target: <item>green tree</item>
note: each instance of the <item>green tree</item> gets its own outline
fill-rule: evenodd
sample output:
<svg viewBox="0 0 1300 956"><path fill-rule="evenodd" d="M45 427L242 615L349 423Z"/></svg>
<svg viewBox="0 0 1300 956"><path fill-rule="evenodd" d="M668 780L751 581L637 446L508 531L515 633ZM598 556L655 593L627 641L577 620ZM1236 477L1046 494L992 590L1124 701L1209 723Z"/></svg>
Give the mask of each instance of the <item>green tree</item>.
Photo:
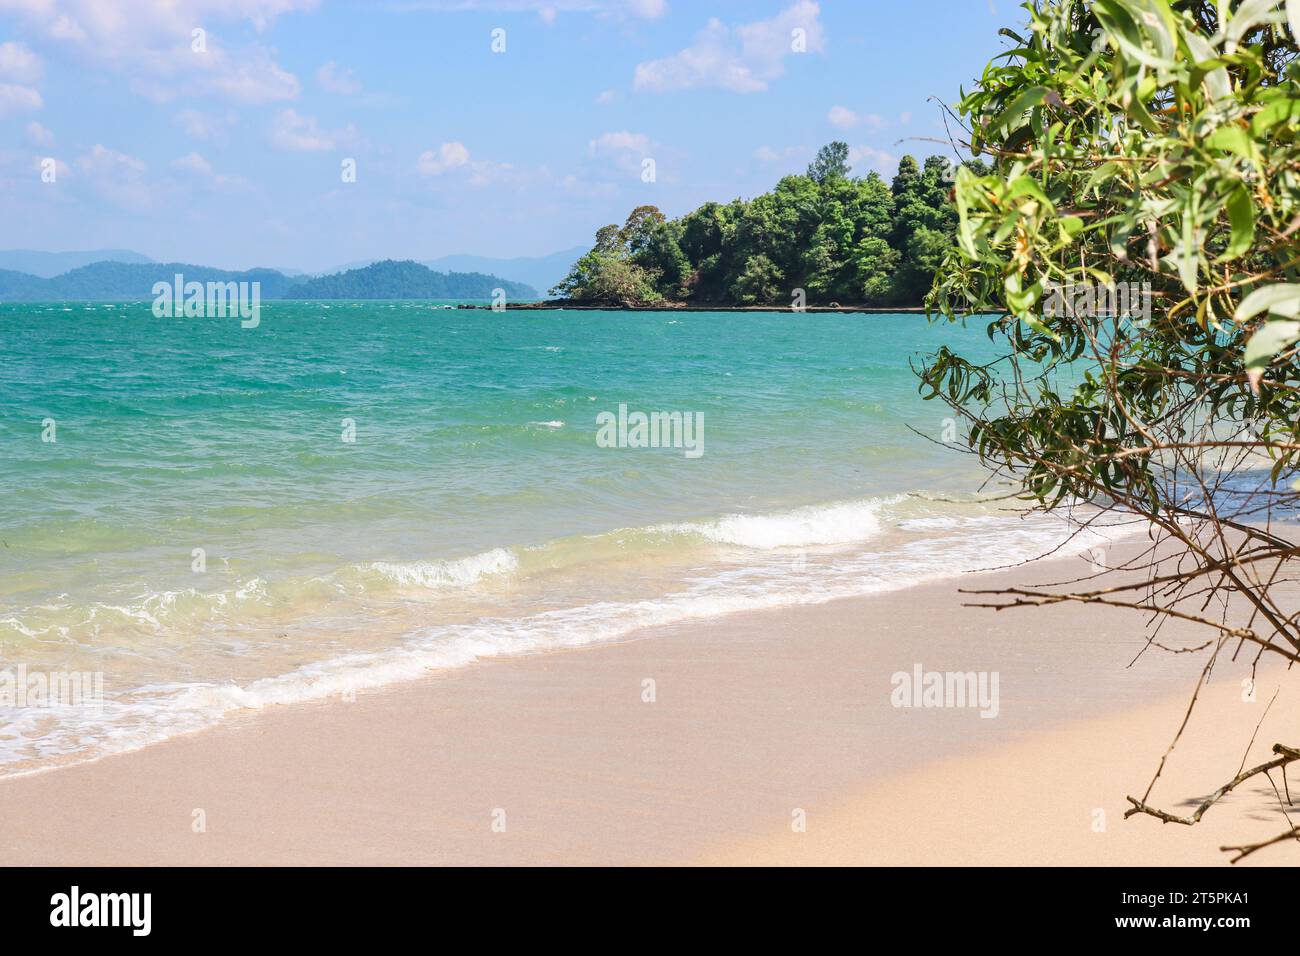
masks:
<svg viewBox="0 0 1300 956"><path fill-rule="evenodd" d="M582 268L556 289L579 300L611 285L593 281L597 264L604 270L623 257L641 271L618 275L639 277L631 289L652 288L661 299L702 303L787 305L795 288L805 290L808 302L880 305L919 304L944 253L955 241L956 216L949 201L952 177L950 164L933 156L922 165L906 156L892 187L874 171L858 179L849 174L847 145L833 142L822 149L806 175L785 175L768 194L728 203L708 202L677 220L668 220L654 205L636 207L622 226L606 225L597 234L595 248L603 257L581 263ZM626 291L627 281L613 284Z"/></svg>
<svg viewBox="0 0 1300 956"><path fill-rule="evenodd" d="M643 205L634 208L627 218L619 237L630 253L635 253L640 250L657 228L665 224L666 218L655 205Z"/></svg>
<svg viewBox="0 0 1300 956"><path fill-rule="evenodd" d="M949 198L953 176L953 165L941 157L929 157L921 167L912 156L903 156L891 188L894 201L894 219L890 238L892 246L900 252L900 263L896 272L892 298L896 304L919 303L928 291L937 267L947 249L954 246L957 218Z"/></svg>
<svg viewBox="0 0 1300 956"><path fill-rule="evenodd" d="M735 299L744 304L768 304L776 302L783 295L781 270L764 254L760 253L753 256L748 260L744 269L733 285L732 293Z"/></svg>
<svg viewBox="0 0 1300 956"><path fill-rule="evenodd" d="M601 228L596 232L594 250L607 253L614 253L624 248L625 242L622 228L614 224L609 224Z"/></svg>
<svg viewBox="0 0 1300 956"><path fill-rule="evenodd" d="M807 170L807 177L819 184L835 179L844 179L850 175L849 148L847 144L841 141L835 141L822 147Z"/></svg>
<svg viewBox="0 0 1300 956"><path fill-rule="evenodd" d="M1027 4L1029 29L1004 32L1016 46L992 61L957 110L971 133L967 147L992 165L956 171L957 247L946 255L928 303L950 322L983 312L998 359L975 362L945 347L929 358L921 371L923 393L946 403L967 423L969 448L1029 502L1045 510L1069 504L1091 524L1115 513L1143 521L1158 544L1137 560L1147 573L1112 583L1090 581L992 594L988 602L999 607L1080 602L1140 609L1156 623L1173 620L1203 629L1204 638L1161 632L1161 646L1208 655L1202 681L1218 659L1246 647L1251 656L1300 662L1300 615L1276 582L1290 578L1300 549L1293 527L1275 520L1300 506L1300 368L1296 347L1300 337L1300 68L1296 61L1300 6L1275 0L1211 3L1200 0L1039 0ZM1130 812L1192 824L1223 790L1191 817L1174 816L1132 796ZM1139 310L1100 306L1121 289L1141 291ZM1262 773L1300 759L1300 750L1278 743ZM1300 836L1298 826L1271 841L1233 848L1234 861L1267 845ZM894 193L915 194L911 179Z"/></svg>
<svg viewBox="0 0 1300 956"><path fill-rule="evenodd" d="M852 262L852 271L855 295L845 297L847 301L859 301L868 305L883 305L889 300L895 284L894 274L900 258L898 251L892 248L884 238L869 235L858 242Z"/></svg>
<svg viewBox="0 0 1300 956"><path fill-rule="evenodd" d="M651 276L659 296L672 300L680 300L688 294L688 287L692 272L691 264L680 248L679 239L682 228L680 222L660 221L648 230L632 254L633 261Z"/></svg>

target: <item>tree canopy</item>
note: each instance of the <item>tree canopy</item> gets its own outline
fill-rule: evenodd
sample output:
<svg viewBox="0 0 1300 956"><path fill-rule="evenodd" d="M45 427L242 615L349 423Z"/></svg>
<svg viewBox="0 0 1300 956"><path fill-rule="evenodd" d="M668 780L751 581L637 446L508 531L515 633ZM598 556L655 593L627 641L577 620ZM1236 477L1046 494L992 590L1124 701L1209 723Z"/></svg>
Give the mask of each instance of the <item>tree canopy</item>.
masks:
<svg viewBox="0 0 1300 956"><path fill-rule="evenodd" d="M931 157L922 164L905 155L891 184L874 171L862 177L852 177L847 144L837 141L822 148L804 174L783 177L772 191L749 200L707 203L678 219L668 219L654 206L637 206L623 226L607 225L598 230L594 246L551 293L574 301L624 306L686 301L700 304L789 306L800 288L809 304L920 305L943 255L955 244L957 217L949 199L954 166L941 157Z"/></svg>
<svg viewBox="0 0 1300 956"><path fill-rule="evenodd" d="M987 333L1000 352L997 360L975 362L944 348L920 368L924 395L947 403L967 424L968 447L1019 495L1045 508L1070 507L1084 525L1119 513L1150 531L1150 546L1123 570L1147 572L1105 587L1088 578L1054 587L998 592L997 608L1074 601L1140 609L1157 625L1174 620L1199 625L1206 640L1176 641L1171 649L1210 656L1202 680L1222 653L1300 661L1300 618L1279 588L1295 571L1300 449L1300 65L1296 60L1299 0L1035 0L1026 4L1028 28L1002 31L1012 45L989 64L951 117L966 131L966 148L991 161L991 169L960 168L956 176L957 246L945 251L929 303L938 316L956 322L988 312ZM1147 804L1150 787L1129 811L1192 824ZM1276 758L1256 774L1300 758L1300 750L1276 744ZM1238 859L1264 845L1233 848Z"/></svg>

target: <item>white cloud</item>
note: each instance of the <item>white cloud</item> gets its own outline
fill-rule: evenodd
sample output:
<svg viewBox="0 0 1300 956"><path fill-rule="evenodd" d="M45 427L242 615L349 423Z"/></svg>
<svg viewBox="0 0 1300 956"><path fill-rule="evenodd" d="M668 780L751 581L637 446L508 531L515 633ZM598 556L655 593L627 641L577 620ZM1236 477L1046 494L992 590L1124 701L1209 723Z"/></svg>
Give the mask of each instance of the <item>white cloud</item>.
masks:
<svg viewBox="0 0 1300 956"><path fill-rule="evenodd" d="M144 179L146 164L140 159L108 148L97 143L90 151L77 158L76 165L79 170L99 193L113 203L134 211L142 211L152 206L152 194Z"/></svg>
<svg viewBox="0 0 1300 956"><path fill-rule="evenodd" d="M623 130L606 132L588 142L588 155L597 162L592 170L593 178L599 178L608 175L612 167L627 175L641 175L646 159L660 160L667 149L644 134Z"/></svg>
<svg viewBox="0 0 1300 956"><path fill-rule="evenodd" d="M327 92L342 95L351 95L360 91L361 87L355 78L351 69L341 67L334 61L329 61L318 69L316 75L317 81L320 87Z"/></svg>
<svg viewBox="0 0 1300 956"><path fill-rule="evenodd" d="M793 146L777 149L767 145L763 145L754 150L754 155L760 162L768 164L785 162L809 154L806 146Z"/></svg>
<svg viewBox="0 0 1300 956"><path fill-rule="evenodd" d="M612 89L607 89L598 94L595 101L597 105L602 106L612 104L617 98L617 92Z"/></svg>
<svg viewBox="0 0 1300 956"><path fill-rule="evenodd" d="M39 146L52 147L55 142L55 136L50 130L38 122L33 121L27 124L26 131L29 139L35 144Z"/></svg>
<svg viewBox="0 0 1300 956"><path fill-rule="evenodd" d="M837 105L828 110L827 119L832 125L845 129L853 128L864 125L876 131L886 126L886 122L881 116L871 113L859 114L845 107Z"/></svg>
<svg viewBox="0 0 1300 956"><path fill-rule="evenodd" d="M188 44L192 29L212 22L229 21L251 23L258 32L264 31L279 16L290 12L315 9L318 0L133 0L109 5L100 0L4 0L0 5L13 10L44 33L57 39L77 41L90 40L117 49L129 47L133 40L148 45L160 37L185 37Z"/></svg>
<svg viewBox="0 0 1300 956"><path fill-rule="evenodd" d="M626 152L638 153L645 156L651 149L651 140L644 134L625 131L606 132L588 142L588 151L591 156L611 155Z"/></svg>
<svg viewBox="0 0 1300 956"><path fill-rule="evenodd" d="M127 171L131 173L143 173L147 167L142 160L108 148L97 143L89 152L78 158L77 163L84 172L109 171Z"/></svg>
<svg viewBox="0 0 1300 956"><path fill-rule="evenodd" d="M455 184L465 183L476 188L492 184L517 188L534 187L554 180L550 172L544 167L521 168L509 163L472 159L470 151L461 141L444 142L435 150L425 150L417 159L417 169L420 174L431 177L453 175Z"/></svg>
<svg viewBox="0 0 1300 956"><path fill-rule="evenodd" d="M861 167L887 175L897 172L898 157L891 153L868 146L857 146L850 148L848 160L851 167L855 169Z"/></svg>
<svg viewBox="0 0 1300 956"><path fill-rule="evenodd" d="M320 129L315 118L302 115L292 109L285 109L278 113L271 124L270 140L274 147L288 151L328 151L355 140L355 129L350 125L340 130L328 131Z"/></svg>
<svg viewBox="0 0 1300 956"><path fill-rule="evenodd" d="M223 23L251 23L259 32L284 13L315 8L317 0L140 0L111 4L96 0L0 0L0 6L13 9L33 35L45 42L72 48L87 63L127 75L135 91L160 103L187 93L222 95L245 102L263 102L295 98L299 91L298 80L275 62L273 52L257 45L226 49L216 32ZM203 50L195 51L192 31L205 29Z"/></svg>
<svg viewBox="0 0 1300 956"><path fill-rule="evenodd" d="M545 23L551 24L558 13L583 13L615 18L657 19L667 14L669 6L666 0L402 0L394 5L399 11L419 11L452 12L470 11L515 13L536 12Z"/></svg>
<svg viewBox="0 0 1300 956"><path fill-rule="evenodd" d="M241 187L246 185L246 181L239 177L229 176L216 172L210 162L198 152L191 152L172 161L171 167L207 185L222 187L232 186Z"/></svg>
<svg viewBox="0 0 1300 956"><path fill-rule="evenodd" d="M238 122L238 117L233 113L228 113L223 117L206 113L193 109L183 109L176 114L174 118L186 134L195 140L220 142L226 139L228 130Z"/></svg>
<svg viewBox="0 0 1300 956"><path fill-rule="evenodd" d="M36 110L41 109L44 104L41 95L36 89L20 85L0 83L0 116L13 112Z"/></svg>
<svg viewBox="0 0 1300 956"><path fill-rule="evenodd" d="M43 79L43 64L39 56L22 44L12 41L0 42L0 77L21 84L31 84Z"/></svg>
<svg viewBox="0 0 1300 956"><path fill-rule="evenodd" d="M714 17L698 34L693 45L669 57L640 63L634 71L634 88L652 92L705 88L715 88L741 93L764 91L770 82L784 74L786 57L795 53L795 31L801 31L806 52L821 52L824 48L824 34L819 18L819 5L811 0L800 0L771 18L731 28Z"/></svg>
<svg viewBox="0 0 1300 956"><path fill-rule="evenodd" d="M418 157L417 168L423 175L437 176L454 169L467 166L470 162L470 153L463 143L457 141L442 143L437 151L427 150Z"/></svg>
<svg viewBox="0 0 1300 956"><path fill-rule="evenodd" d="M209 88L234 100L246 103L260 103L295 99L300 91L300 84L295 76L278 65L269 51L258 48L250 53L241 54L234 63L219 63L209 80Z"/></svg>
<svg viewBox="0 0 1300 956"><path fill-rule="evenodd" d="M665 15L668 11L668 5L666 0L627 0L626 6L629 12L634 16L646 19L657 19Z"/></svg>
<svg viewBox="0 0 1300 956"><path fill-rule="evenodd" d="M600 181L590 182L571 174L564 177L560 183L561 188L568 194L583 198L600 198L613 196L618 194L618 189L613 183Z"/></svg>
<svg viewBox="0 0 1300 956"><path fill-rule="evenodd" d="M210 177L214 173L211 165L203 156L196 152L190 153L173 161L171 165L174 168L204 177Z"/></svg>
<svg viewBox="0 0 1300 956"><path fill-rule="evenodd" d="M59 14L48 27L49 34L53 39L79 42L87 39L86 33L72 18L64 14Z"/></svg>

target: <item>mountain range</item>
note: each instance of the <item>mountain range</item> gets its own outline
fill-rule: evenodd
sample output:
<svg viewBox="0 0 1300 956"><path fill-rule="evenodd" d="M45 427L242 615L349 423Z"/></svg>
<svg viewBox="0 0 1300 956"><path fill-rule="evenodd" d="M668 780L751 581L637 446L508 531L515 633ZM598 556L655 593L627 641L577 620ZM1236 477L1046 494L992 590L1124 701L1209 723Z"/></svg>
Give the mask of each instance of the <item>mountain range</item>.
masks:
<svg viewBox="0 0 1300 956"><path fill-rule="evenodd" d="M41 278L51 278L81 267L100 262L116 262L140 264L153 263L151 258L129 250L113 249L87 251L51 252L28 250L0 250L0 271L13 271Z"/></svg>
<svg viewBox="0 0 1300 956"><path fill-rule="evenodd" d="M540 257L499 258L471 255L450 255L430 260L422 260L422 264L433 270L461 272L477 272L495 275L530 286L543 295L565 278L573 264L588 251L588 246L578 246ZM377 260L364 260L330 270L336 272L367 265Z"/></svg>
<svg viewBox="0 0 1300 956"><path fill-rule="evenodd" d="M160 263L135 251L120 249L54 252L27 250L0 250L0 300L47 298L56 299L146 297L153 282L146 283L143 292L137 292L143 273L119 272L103 268L64 278L68 274L89 266L111 263L153 266L165 273L157 278L170 282L174 264ZM536 298L564 279L573 263L588 250L584 247L576 247L543 256L502 258L460 254L444 256L418 263L433 272L451 274L478 274L494 278L491 287L505 288L511 298ZM385 260L367 259L347 263L319 273L287 268L234 271L194 265L184 265L195 281L252 281L251 276L263 282L263 296L272 297L271 289L286 291L292 285L358 270ZM408 272L402 281L419 285L425 281ZM512 289L501 281L529 287L527 295ZM37 283L33 279L61 280L51 285ZM288 285L268 274L273 272L290 281ZM315 286L319 289L339 286L338 282ZM374 273L365 278L375 280Z"/></svg>
<svg viewBox="0 0 1300 956"><path fill-rule="evenodd" d="M156 282L171 284L178 273L185 282L258 282L261 299L491 299L500 288L511 301L538 299L538 293L531 285L480 272L440 272L413 261L384 261L326 276L289 275L274 269L231 271L184 263L97 261L48 277L0 267L0 301L149 300ZM14 260L11 254L0 254L0 266Z"/></svg>

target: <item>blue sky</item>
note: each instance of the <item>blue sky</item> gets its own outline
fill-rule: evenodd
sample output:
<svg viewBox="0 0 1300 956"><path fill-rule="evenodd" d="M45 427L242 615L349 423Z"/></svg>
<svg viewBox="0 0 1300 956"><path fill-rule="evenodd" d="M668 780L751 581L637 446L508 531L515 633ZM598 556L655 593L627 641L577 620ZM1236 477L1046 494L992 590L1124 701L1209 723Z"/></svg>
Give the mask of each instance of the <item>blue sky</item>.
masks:
<svg viewBox="0 0 1300 956"><path fill-rule="evenodd" d="M312 270L382 256L424 259L446 254L539 255L590 242L595 229L647 201L676 216L703 202L765 192L783 173L801 170L822 143L841 138L852 146L857 171L893 172L898 155L942 152L941 146L907 138L944 135L934 95L952 102L1005 43L996 29L1020 23L1022 12L1008 0L481 0L353 3L299 0L0 0L0 247L57 250L127 247L157 258L245 269L256 265ZM343 182L343 161L355 161L356 182ZM504 30L504 52L493 52L493 30ZM654 160L654 182L643 182L644 160Z"/></svg>

